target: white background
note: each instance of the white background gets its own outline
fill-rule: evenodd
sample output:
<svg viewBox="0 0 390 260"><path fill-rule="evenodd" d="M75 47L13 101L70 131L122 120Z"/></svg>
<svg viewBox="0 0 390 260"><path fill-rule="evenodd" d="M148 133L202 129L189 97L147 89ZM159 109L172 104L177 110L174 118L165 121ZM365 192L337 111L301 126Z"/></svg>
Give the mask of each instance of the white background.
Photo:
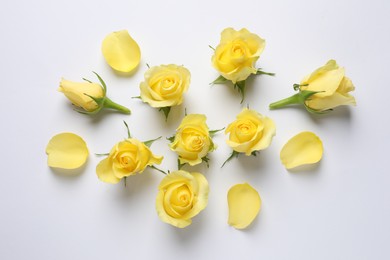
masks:
<svg viewBox="0 0 390 260"><path fill-rule="evenodd" d="M304 1L172 1L49 1L7 1L0 10L1 54L1 103L0 259L303 259L389 259L390 222L389 127L389 97L390 39L389 2L384 0L359 1ZM158 184L164 176L152 170L128 179L128 186L101 183L96 176L95 167L101 158L93 154L108 152L115 143L127 136L122 120L128 121L134 137L145 141L162 135L163 139L152 145L154 153L166 156L160 168L176 170L176 155L169 150L165 137L173 135L187 107L187 112L207 114L209 128L214 129L225 127L247 105L275 120L277 133L270 147L257 157L240 157L219 168L231 151L225 143L225 134L218 134L214 140L219 148L210 155L212 165L184 169L205 173L211 188L208 207L193 219L193 224L185 229L177 229L160 221L154 207ZM293 94L292 84L332 58L336 59L356 85L357 107L344 107L324 116L312 116L299 107L269 111L269 103ZM275 72L277 77L259 76L248 81L246 102L240 106L240 98L230 85L208 86L218 75L211 65L212 50L207 45L218 45L221 30L227 27L246 28L266 39L267 45L257 65L266 71ZM131 97L139 95L139 85L147 68L145 64L156 65L172 63L182 64L192 72L192 81L183 106L173 109L167 123L160 112ZM132 109L132 116L107 112L93 118L76 113L66 99L57 90L61 77L76 81L84 77L95 80L92 70L101 74L108 86L108 97ZM69 131L85 138L91 154L86 166L71 176L49 168L46 163L45 147L52 135ZM126 28L141 47L142 59L138 70L131 76L117 75L105 63L100 50L102 40L108 33ZM279 160L280 149L290 137L304 130L315 132L323 141L325 150L322 162L303 171L286 171ZM239 231L227 225L227 191L233 184L248 182L259 191L263 201L262 211L248 230Z"/></svg>

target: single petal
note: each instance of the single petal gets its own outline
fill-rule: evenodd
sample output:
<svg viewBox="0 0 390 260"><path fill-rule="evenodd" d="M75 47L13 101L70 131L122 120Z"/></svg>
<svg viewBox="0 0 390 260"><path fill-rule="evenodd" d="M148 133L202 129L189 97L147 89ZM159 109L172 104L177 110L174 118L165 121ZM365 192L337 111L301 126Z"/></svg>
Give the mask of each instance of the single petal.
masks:
<svg viewBox="0 0 390 260"><path fill-rule="evenodd" d="M104 159L97 165L96 170L97 175L100 180L104 182L109 183L115 184L119 182L120 182L121 179L116 177L113 170L112 160L108 157L109 158Z"/></svg>
<svg viewBox="0 0 390 260"><path fill-rule="evenodd" d="M79 136L75 134L71 133L63 133L53 136L46 147L46 152L48 156L48 166L57 168L70 169L75 169L81 167L85 163L87 159L89 154L87 146L84 140Z"/></svg>
<svg viewBox="0 0 390 260"><path fill-rule="evenodd" d="M121 30L121 31L110 33L112 34L107 35L102 44L102 52L105 59L108 64L115 70L126 73L131 71L137 67L140 62L141 54L139 46L129 34L127 30Z"/></svg>
<svg viewBox="0 0 390 260"><path fill-rule="evenodd" d="M231 187L227 195L229 211L228 224L238 229L243 229L247 227L251 224L258 214L260 210L261 206L261 199L258 192L251 186L247 183L242 184L238 184Z"/></svg>
<svg viewBox="0 0 390 260"><path fill-rule="evenodd" d="M326 97L321 98L317 97L314 96L314 97L306 101L306 105L311 108L315 110L326 111L324 110L332 109L339 106L346 105L356 105L356 103L355 98L347 93L347 94L343 95L336 91L333 95Z"/></svg>
<svg viewBox="0 0 390 260"><path fill-rule="evenodd" d="M284 166L289 169L302 165L315 163L321 160L323 153L323 147L322 142L318 136L311 132L301 132L295 136L290 139L283 147L280 153L280 158Z"/></svg>

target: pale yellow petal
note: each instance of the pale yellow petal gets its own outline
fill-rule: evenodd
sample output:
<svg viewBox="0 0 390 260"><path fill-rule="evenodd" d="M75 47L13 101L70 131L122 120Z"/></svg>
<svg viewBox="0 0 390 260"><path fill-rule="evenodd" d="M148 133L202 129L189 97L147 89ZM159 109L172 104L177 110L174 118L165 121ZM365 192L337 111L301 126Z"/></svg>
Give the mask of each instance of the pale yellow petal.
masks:
<svg viewBox="0 0 390 260"><path fill-rule="evenodd" d="M316 96L321 97L332 95L336 91L340 84L345 74L345 68L339 68L337 64L334 60L330 60L327 64L313 72L310 76L305 78L301 83L301 89L303 90L316 91L321 92L316 94Z"/></svg>
<svg viewBox="0 0 390 260"><path fill-rule="evenodd" d="M129 34L127 30L121 30L107 35L102 44L102 52L105 59L108 64L115 70L126 73L131 71L137 67L140 62L141 54L139 46Z"/></svg>
<svg viewBox="0 0 390 260"><path fill-rule="evenodd" d="M115 184L119 182L120 182L121 179L116 177L114 174L112 162L112 161L109 157L105 159L104 159L97 165L96 170L97 175L100 180L104 182L109 183Z"/></svg>
<svg viewBox="0 0 390 260"><path fill-rule="evenodd" d="M338 92L336 92L332 95L327 97L320 98L314 97L306 101L306 105L311 108L317 110L324 111L330 109L332 109L339 106L346 105L356 105L356 103L355 98L347 93L347 94L343 95Z"/></svg>
<svg viewBox="0 0 390 260"><path fill-rule="evenodd" d="M79 136L75 134L71 133L63 133L53 136L46 147L46 152L48 156L48 166L57 168L70 169L75 169L81 167L85 163L87 159L89 154L88 149L84 140Z"/></svg>
<svg viewBox="0 0 390 260"><path fill-rule="evenodd" d="M251 186L247 183L242 184L238 184L231 187L227 195L229 211L228 224L238 229L243 229L247 227L251 224L258 214L260 210L261 206L261 199L257 191Z"/></svg>
<svg viewBox="0 0 390 260"><path fill-rule="evenodd" d="M288 169L307 164L315 163L321 160L323 153L323 147L322 142L318 136L311 132L301 132L290 139L283 147L280 153L280 158L284 166Z"/></svg>

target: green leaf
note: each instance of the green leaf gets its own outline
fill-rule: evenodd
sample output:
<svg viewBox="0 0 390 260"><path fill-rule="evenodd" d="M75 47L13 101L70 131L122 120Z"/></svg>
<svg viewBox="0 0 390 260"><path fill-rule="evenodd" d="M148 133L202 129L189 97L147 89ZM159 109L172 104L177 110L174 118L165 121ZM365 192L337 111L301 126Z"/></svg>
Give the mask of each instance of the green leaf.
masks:
<svg viewBox="0 0 390 260"><path fill-rule="evenodd" d="M133 97L131 98L133 99L141 99L141 96L135 96Z"/></svg>
<svg viewBox="0 0 390 260"><path fill-rule="evenodd" d="M229 161L235 157L237 158L240 153L233 150L231 154L222 165L221 168Z"/></svg>
<svg viewBox="0 0 390 260"><path fill-rule="evenodd" d="M222 84L227 82L228 80L221 75L219 77L214 80L214 81L210 83L210 85L215 84Z"/></svg>
<svg viewBox="0 0 390 260"><path fill-rule="evenodd" d="M164 113L166 121L167 121L169 113L170 113L171 107L163 107L158 109L160 110L158 111L162 111Z"/></svg>
<svg viewBox="0 0 390 260"><path fill-rule="evenodd" d="M163 137L161 136L155 139L150 140L143 142L144 144L150 148L154 141L155 143L155 141L160 139Z"/></svg>
<svg viewBox="0 0 390 260"><path fill-rule="evenodd" d="M251 155L256 157L260 152L261 151L253 151L251 154Z"/></svg>

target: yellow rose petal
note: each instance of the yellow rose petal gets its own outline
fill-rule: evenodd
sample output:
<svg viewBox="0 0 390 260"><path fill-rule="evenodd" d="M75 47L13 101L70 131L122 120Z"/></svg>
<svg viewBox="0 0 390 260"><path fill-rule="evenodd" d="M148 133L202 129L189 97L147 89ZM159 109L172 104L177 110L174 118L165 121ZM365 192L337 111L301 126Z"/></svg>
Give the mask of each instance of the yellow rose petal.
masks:
<svg viewBox="0 0 390 260"><path fill-rule="evenodd" d="M55 135L49 142L46 148L46 152L48 155L48 166L57 168L70 169L75 169L81 167L85 163L89 153L85 141L79 136L75 134L71 133L60 133L62 134Z"/></svg>
<svg viewBox="0 0 390 260"><path fill-rule="evenodd" d="M127 30L123 30L111 33L104 39L102 45L102 49L103 55L107 63L115 70L126 73L131 71L137 67L140 62L141 54L139 46L129 34Z"/></svg>
<svg viewBox="0 0 390 260"><path fill-rule="evenodd" d="M251 186L247 183L234 185L228 192L228 203L229 211L228 224L232 226L237 229L244 229L250 225L258 214L260 210L261 206L261 199L257 191Z"/></svg>
<svg viewBox="0 0 390 260"><path fill-rule="evenodd" d="M323 152L323 147L322 142L318 136L311 132L301 132L295 136L290 139L283 147L280 153L280 158L284 166L289 169L302 165L315 163L321 160Z"/></svg>

